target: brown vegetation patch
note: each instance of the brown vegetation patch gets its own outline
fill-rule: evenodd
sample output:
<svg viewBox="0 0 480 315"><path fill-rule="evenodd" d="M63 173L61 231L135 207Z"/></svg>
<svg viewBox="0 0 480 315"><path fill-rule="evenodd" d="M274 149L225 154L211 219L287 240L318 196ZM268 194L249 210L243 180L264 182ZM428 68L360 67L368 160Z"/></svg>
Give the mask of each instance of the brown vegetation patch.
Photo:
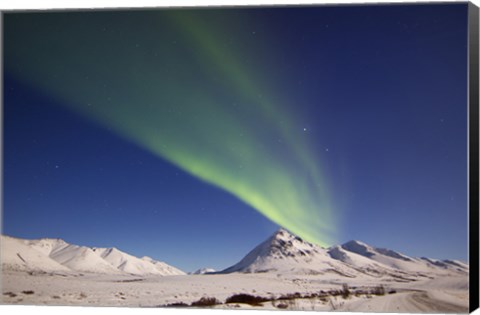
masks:
<svg viewBox="0 0 480 315"><path fill-rule="evenodd" d="M174 302L176 303L165 304L167 305L162 305L162 307L188 307L189 305L185 303L181 302Z"/></svg>
<svg viewBox="0 0 480 315"><path fill-rule="evenodd" d="M2 294L8 296L12 298L17 296L18 295L12 292L6 292Z"/></svg>
<svg viewBox="0 0 480 315"><path fill-rule="evenodd" d="M222 303L215 298L205 297L203 297L199 300L191 303L191 306L196 307L204 307L217 305Z"/></svg>
<svg viewBox="0 0 480 315"><path fill-rule="evenodd" d="M248 304L254 306L260 306L262 302L271 301L272 299L267 298L258 296L254 296L249 294L235 294L226 299L226 303L239 303Z"/></svg>

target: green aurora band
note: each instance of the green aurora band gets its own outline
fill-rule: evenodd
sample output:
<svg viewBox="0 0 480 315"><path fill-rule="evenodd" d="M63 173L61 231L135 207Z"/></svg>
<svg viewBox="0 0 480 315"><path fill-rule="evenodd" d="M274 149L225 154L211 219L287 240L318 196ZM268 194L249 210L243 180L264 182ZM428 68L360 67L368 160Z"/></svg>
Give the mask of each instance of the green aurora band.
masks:
<svg viewBox="0 0 480 315"><path fill-rule="evenodd" d="M232 194L273 221L307 240L325 246L334 241L336 227L323 178L319 168L319 159L308 140L298 117L284 99L274 99L273 88L267 84L268 78L261 78L268 70L260 61L273 55L264 42L252 42L252 34L243 27L246 18L233 10L168 11L43 13L9 14L5 16L5 69L20 80L53 96L70 109L91 119L168 161L194 176Z"/></svg>

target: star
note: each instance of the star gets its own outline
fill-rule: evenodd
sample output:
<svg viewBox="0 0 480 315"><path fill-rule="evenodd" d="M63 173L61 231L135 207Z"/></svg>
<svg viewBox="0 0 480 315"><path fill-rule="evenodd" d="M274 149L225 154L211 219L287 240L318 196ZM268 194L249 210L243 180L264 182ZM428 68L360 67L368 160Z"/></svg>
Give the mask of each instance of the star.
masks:
<svg viewBox="0 0 480 315"><path fill-rule="evenodd" d="M307 131L307 128L303 128L303 131Z"/></svg>
<svg viewBox="0 0 480 315"><path fill-rule="evenodd" d="M325 148L325 151L328 152L329 152L329 148Z"/></svg>

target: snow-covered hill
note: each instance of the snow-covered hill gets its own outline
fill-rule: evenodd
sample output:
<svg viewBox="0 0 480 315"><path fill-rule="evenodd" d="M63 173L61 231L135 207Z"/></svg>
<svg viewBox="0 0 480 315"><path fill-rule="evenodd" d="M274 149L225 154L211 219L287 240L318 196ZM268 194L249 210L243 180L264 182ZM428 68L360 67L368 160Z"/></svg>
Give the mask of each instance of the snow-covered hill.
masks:
<svg viewBox="0 0 480 315"><path fill-rule="evenodd" d="M394 269L400 270L411 273L436 273L449 272L468 273L469 270L468 265L461 263L449 263L454 261L446 260L443 261L429 258L413 258L389 249L381 248L376 248L359 241L351 241L340 246L345 250L360 255L372 261L376 262Z"/></svg>
<svg viewBox="0 0 480 315"><path fill-rule="evenodd" d="M317 274L336 273L340 276L353 278L362 277L372 277L376 278L385 276L404 281L415 280L419 277L429 277L435 274L463 274L468 273L468 265L455 261L445 261L423 258L413 258L389 249L375 248L359 241L350 241L340 246L336 245L326 249L305 241L284 229L280 229L269 238L251 251L238 263L220 272L221 273L232 273L236 272L245 273L271 272Z"/></svg>
<svg viewBox="0 0 480 315"><path fill-rule="evenodd" d="M201 268L189 274L196 275L201 275L205 274L214 273L216 272L216 270L211 268Z"/></svg>
<svg viewBox="0 0 480 315"><path fill-rule="evenodd" d="M2 269L6 268L10 269L28 271L39 271L52 272L57 271L62 272L71 270L67 267L62 265L56 261L49 257L48 253L58 246L62 246L67 243L60 240L46 239L42 240L37 243L33 243L25 240L5 236L1 236L0 258L2 262Z"/></svg>
<svg viewBox="0 0 480 315"><path fill-rule="evenodd" d="M158 274L165 275L183 275L187 274L183 271L164 262L155 260L147 256L140 258L144 261L146 261L154 265L156 269L161 272Z"/></svg>
<svg viewBox="0 0 480 315"><path fill-rule="evenodd" d="M241 272L246 273L273 272L307 274L319 274L332 273L347 277L355 277L360 273L350 266L338 260L332 258L325 249L305 241L284 229L280 229L265 241L256 247L249 253L238 263L220 272L223 273Z"/></svg>
<svg viewBox="0 0 480 315"><path fill-rule="evenodd" d="M115 248L93 248L66 243L65 241L58 239L25 240L2 235L0 239L1 241L1 255L2 269L27 271L32 272L70 272L91 273L114 274L155 275L182 275L186 273L163 262L157 261L148 257L138 258L123 252Z"/></svg>

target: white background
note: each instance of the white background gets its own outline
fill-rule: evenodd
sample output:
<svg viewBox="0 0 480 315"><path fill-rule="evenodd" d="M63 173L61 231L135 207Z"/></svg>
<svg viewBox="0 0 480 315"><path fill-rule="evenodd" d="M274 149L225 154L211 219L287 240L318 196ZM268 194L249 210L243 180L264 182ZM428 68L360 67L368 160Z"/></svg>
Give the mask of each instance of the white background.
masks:
<svg viewBox="0 0 480 315"><path fill-rule="evenodd" d="M66 1L44 0L39 1L25 0L4 0L0 2L0 10L27 9L64 9L87 8L123 8L146 7L193 6L213 6L244 5L263 5L274 4L278 5L287 4L345 4L352 3L356 4L367 3L414 3L419 1L399 1L365 0L361 1L349 0L325 0L321 1L309 0L297 1L279 0L177 0L139 0L135 1L129 0L70 0ZM236 310L180 309L139 308L75 307L43 306L8 306L0 305L0 314L33 314L37 315L48 314L69 314L67 315L88 314L102 315L111 314L120 315L147 314L178 315L182 314L201 315L279 315L281 311L258 311ZM327 314L318 312L313 313L309 312L289 311L284 315ZM370 314L375 313L348 313L344 312L345 315ZM473 3L479 6L480 0L474 0ZM435 2L456 2L452 1L436 0ZM480 315L478 310L473 314Z"/></svg>

